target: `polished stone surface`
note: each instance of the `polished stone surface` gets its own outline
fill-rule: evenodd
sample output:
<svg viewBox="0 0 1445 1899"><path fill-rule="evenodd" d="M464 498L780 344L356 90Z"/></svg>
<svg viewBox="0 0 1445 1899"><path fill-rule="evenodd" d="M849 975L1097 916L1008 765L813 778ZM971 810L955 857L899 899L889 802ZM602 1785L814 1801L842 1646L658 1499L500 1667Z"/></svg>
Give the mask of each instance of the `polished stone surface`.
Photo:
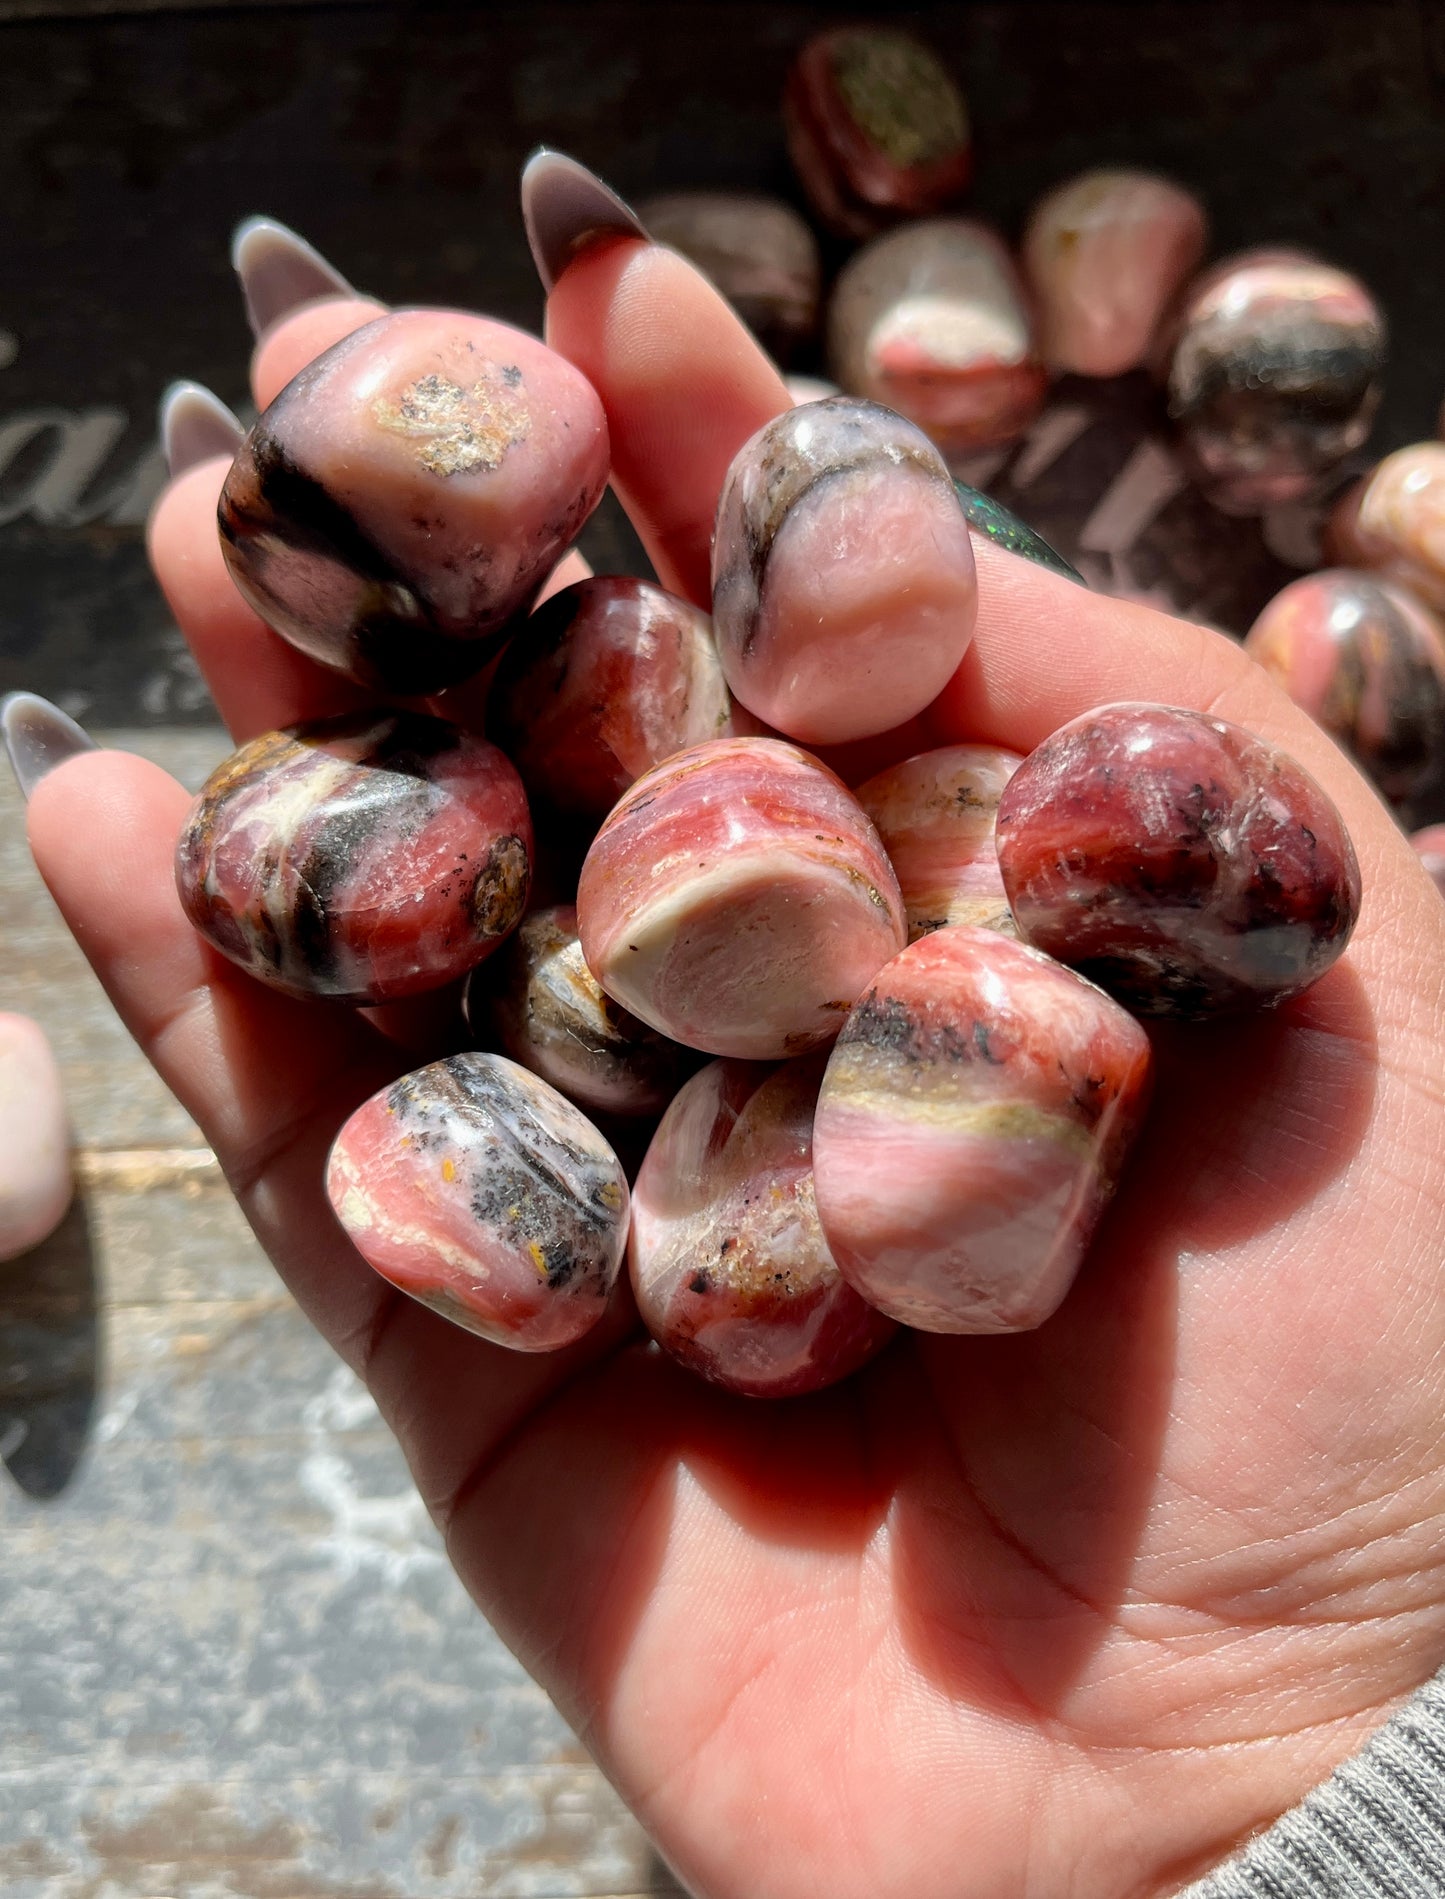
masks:
<svg viewBox="0 0 1445 1899"><path fill-rule="evenodd" d="M1023 267L1035 297L1042 357L1053 371L1099 377L1119 375L1142 365L1169 302L1201 260L1207 239L1207 214L1198 197L1173 181L1147 172L1123 169L1086 171L1056 186L1034 207L1020 249Z"/></svg>
<svg viewBox="0 0 1445 1899"><path fill-rule="evenodd" d="M585 963L573 905L554 905L530 913L498 955L469 979L465 1010L474 1035L495 1034L507 1056L538 1075L584 1109L598 1113L629 1116L661 1113L698 1061L695 1054L656 1032L609 998Z"/></svg>
<svg viewBox="0 0 1445 1899"><path fill-rule="evenodd" d="M336 1138L327 1166L326 1187L337 1218L370 1266L394 1285L441 1315L495 1343L525 1351L549 1351L574 1343L601 1318L622 1261L628 1228L629 1189L619 1160L591 1122L552 1087L512 1061L490 1054L466 1053L423 1067L377 1094L353 1114Z"/></svg>
<svg viewBox="0 0 1445 1899"><path fill-rule="evenodd" d="M492 952L519 922L526 908L534 846L526 799L517 774L497 747L439 719L378 713L321 721L254 738L211 773L189 811L176 849L177 886L189 919L218 949L260 980L292 993L370 1004L419 993L458 978Z"/></svg>
<svg viewBox="0 0 1445 1899"><path fill-rule="evenodd" d="M1255 249L1218 262L1190 287L1172 320L1167 373L1168 405L1195 475L1216 505L1228 513L1258 513L1317 495L1337 468L1366 442L1380 399L1388 339L1382 310L1362 283L1346 271L1300 251Z"/></svg>
<svg viewBox="0 0 1445 1899"><path fill-rule="evenodd" d="M1365 567L1403 585L1438 611L1445 612L1445 443L1430 441L1406 446L1389 455L1340 498L1328 524L1327 545L1333 557L1344 564Z"/></svg>
<svg viewBox="0 0 1445 1899"><path fill-rule="evenodd" d="M223 550L237 585L262 618L308 655L366 685L407 696L434 692L476 673L495 649L497 634L532 598L602 496L609 464L608 427L597 395L577 370L534 338L490 319L456 311L404 310L377 319L332 347L288 384L251 430L225 483L219 513Z"/></svg>
<svg viewBox="0 0 1445 1899"><path fill-rule="evenodd" d="M71 1140L60 1072L42 1027L24 1015L0 1013L0 1263L19 1256L46 1239L63 1220L72 1195Z"/></svg>
<svg viewBox="0 0 1445 1899"><path fill-rule="evenodd" d="M1026 294L1004 243L992 229L977 221L950 217L920 221L875 239L850 259L838 277L829 306L828 343L831 372L845 390L893 408L919 425L948 457L959 458L1008 443L1025 430L1043 404L1048 381L1039 356Z"/></svg>
<svg viewBox="0 0 1445 1899"><path fill-rule="evenodd" d="M900 884L907 915L910 941L947 926L964 924L1016 934L998 864L994 823L1002 791L1022 760L1019 754L1003 749L962 745L921 753L875 775L857 789L856 796L879 832Z"/></svg>
<svg viewBox="0 0 1445 1899"><path fill-rule="evenodd" d="M805 753L774 739L734 739L701 746L672 758L638 781L605 822L584 862L576 903L586 961L608 994L661 1033L709 1053L762 1061L802 1053L831 1039L872 975L907 939L899 886L873 825L839 778Z"/></svg>
<svg viewBox="0 0 1445 1899"><path fill-rule="evenodd" d="M762 194L675 190L645 200L635 208L650 237L686 255L721 292L776 362L786 364L816 336L820 316L821 266L818 243L809 225L790 205Z"/></svg>
<svg viewBox="0 0 1445 1899"><path fill-rule="evenodd" d="M1445 629L1435 615L1404 589L1367 572L1334 567L1292 582L1267 606L1246 637L1245 647L1293 699L1350 751L1390 801L1408 804L1445 768Z"/></svg>
<svg viewBox="0 0 1445 1899"><path fill-rule="evenodd" d="M488 693L488 729L514 762L536 806L594 822L602 818L638 776L674 753L703 742L756 730L756 721L732 703L706 612L646 581L626 576L598 576L581 581L548 598L516 631Z"/></svg>
<svg viewBox="0 0 1445 1899"><path fill-rule="evenodd" d="M851 1014L828 1061L813 1130L817 1203L829 1246L846 1278L866 1299L900 1322L934 1333L997 1333L1031 1329L1052 1314L1066 1293L1118 1178L1147 1099L1151 1050L1142 1026L1104 993L1052 959L991 931L959 926L929 934L883 968Z"/></svg>
<svg viewBox="0 0 1445 1899"><path fill-rule="evenodd" d="M903 418L871 402L839 397L798 405L769 422L737 451L719 497L712 556L714 629L724 673L736 698L769 726L807 744L837 744L885 731L922 712L952 676L971 638L977 603L975 563L968 527L943 461L924 433Z"/></svg>
<svg viewBox="0 0 1445 1899"><path fill-rule="evenodd" d="M1277 1003L1316 982L1344 951L1360 908L1360 870L1341 816L1320 786L1290 757L1237 726L1187 709L1121 703L1088 713L1063 726L1029 755L1004 790L996 821L999 861L1021 938L1076 968L1139 1013L1197 1019L1246 1006Z"/></svg>
<svg viewBox="0 0 1445 1899"><path fill-rule="evenodd" d="M972 529L1006 551L1034 561L1067 578L1084 584L1082 575L1039 534L1016 514L989 495L959 480L955 480L954 487Z"/></svg>
<svg viewBox="0 0 1445 1899"><path fill-rule="evenodd" d="M771 1069L740 1061L714 1061L688 1082L664 1117L636 1180L629 1259L633 1288L644 1323L668 1352L707 1379L748 1397L786 1397L817 1390L845 1377L874 1354L893 1332L893 1325L865 1303L840 1275L820 1228L812 1175L812 1126L823 1062L816 1056Z"/></svg>
<svg viewBox="0 0 1445 1899"><path fill-rule="evenodd" d="M972 173L972 144L967 110L956 80L934 50L911 33L880 25L850 25L817 34L800 49L790 70L782 101L789 155L814 211L831 230L844 237L864 238L902 219L937 211L960 195Z"/></svg>

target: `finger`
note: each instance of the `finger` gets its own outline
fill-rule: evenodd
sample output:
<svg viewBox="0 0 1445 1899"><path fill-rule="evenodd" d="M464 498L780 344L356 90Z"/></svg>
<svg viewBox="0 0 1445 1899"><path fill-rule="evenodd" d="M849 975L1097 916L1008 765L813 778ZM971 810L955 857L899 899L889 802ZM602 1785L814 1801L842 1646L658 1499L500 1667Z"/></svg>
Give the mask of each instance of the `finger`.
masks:
<svg viewBox="0 0 1445 1899"><path fill-rule="evenodd" d="M49 772L33 790L28 813L31 844L40 872L130 1033L211 1143L247 1217L303 1309L343 1357L364 1375L400 1436L427 1499L442 1503L512 1435L540 1402L612 1349L635 1324L625 1296L580 1346L541 1358L515 1354L464 1333L378 1279L341 1232L324 1198L325 1156L343 1121L367 1097L396 1078L406 1060L350 1008L302 1002L263 987L210 949L189 925L176 892L172 848L190 798L183 788L156 766L120 752L88 752Z"/></svg>
<svg viewBox="0 0 1445 1899"><path fill-rule="evenodd" d="M210 458L185 471L169 484L157 501L148 524L147 545L151 566L169 607L198 664L221 717L237 743L279 726L360 708L372 701L363 689L316 664L267 627L240 595L227 569L216 524L217 501L230 464L223 458Z"/></svg>
<svg viewBox="0 0 1445 1899"><path fill-rule="evenodd" d="M251 385L258 409L264 409L301 370L326 350L386 312L387 307L373 299L350 297L309 304L273 324L258 340L251 360Z"/></svg>
<svg viewBox="0 0 1445 1899"><path fill-rule="evenodd" d="M686 261L671 251L632 238L590 246L562 275L547 304L547 340L586 374L604 402L611 436L613 483L664 586L706 606L711 599L710 546L716 502L729 464L740 446L762 425L793 405L779 373L717 291Z"/></svg>

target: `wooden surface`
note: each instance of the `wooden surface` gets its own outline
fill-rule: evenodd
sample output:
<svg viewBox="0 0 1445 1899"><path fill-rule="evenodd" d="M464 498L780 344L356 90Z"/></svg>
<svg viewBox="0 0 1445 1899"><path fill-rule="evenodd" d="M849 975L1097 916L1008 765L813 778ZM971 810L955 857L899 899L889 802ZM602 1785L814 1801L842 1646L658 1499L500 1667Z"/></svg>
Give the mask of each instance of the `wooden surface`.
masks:
<svg viewBox="0 0 1445 1899"><path fill-rule="evenodd" d="M130 1045L29 863L18 796L0 770L0 998L45 1024L62 1063L77 1138L81 1194L59 1235L0 1275L0 1677L0 1892L10 1899L464 1899L675 1891L635 1826L559 1718L486 1627L448 1568L399 1455L362 1388L302 1319L251 1238L196 1131ZM218 730L106 734L195 784L226 747Z"/></svg>

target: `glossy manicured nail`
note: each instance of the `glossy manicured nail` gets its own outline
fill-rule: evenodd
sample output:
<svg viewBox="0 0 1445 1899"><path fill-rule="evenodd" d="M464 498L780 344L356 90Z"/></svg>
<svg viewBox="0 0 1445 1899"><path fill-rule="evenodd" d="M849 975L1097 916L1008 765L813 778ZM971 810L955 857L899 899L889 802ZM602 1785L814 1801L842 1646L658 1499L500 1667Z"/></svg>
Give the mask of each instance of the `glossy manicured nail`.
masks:
<svg viewBox="0 0 1445 1899"><path fill-rule="evenodd" d="M231 260L240 280L248 318L253 334L258 337L279 319L300 306L321 298L353 295L352 286L314 248L290 228L268 217L254 216L239 223L232 237Z"/></svg>
<svg viewBox="0 0 1445 1899"><path fill-rule="evenodd" d="M30 692L13 692L0 701L0 723L9 759L24 798L29 799L39 781L58 765L80 752L97 749L81 727L52 703Z"/></svg>
<svg viewBox="0 0 1445 1899"><path fill-rule="evenodd" d="M521 177L521 200L524 223L534 262L545 289L550 292L571 261L596 240L611 236L649 237L647 231L624 201L590 170L565 154L541 148L528 160Z"/></svg>
<svg viewBox="0 0 1445 1899"><path fill-rule="evenodd" d="M238 418L209 390L194 381L174 381L163 394L159 410L159 434L169 473L173 479L202 461L219 456L234 457L246 433Z"/></svg>
<svg viewBox="0 0 1445 1899"><path fill-rule="evenodd" d="M1007 551L1031 560L1082 585L1087 585L1085 578L1040 536L1017 516L983 492L955 479L954 486L970 526Z"/></svg>

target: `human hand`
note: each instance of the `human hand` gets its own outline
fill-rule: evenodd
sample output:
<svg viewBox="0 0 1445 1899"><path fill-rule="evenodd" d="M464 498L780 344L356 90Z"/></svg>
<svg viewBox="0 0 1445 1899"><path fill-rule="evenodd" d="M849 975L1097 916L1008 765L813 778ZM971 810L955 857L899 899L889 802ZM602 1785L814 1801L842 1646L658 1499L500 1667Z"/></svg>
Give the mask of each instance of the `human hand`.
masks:
<svg viewBox="0 0 1445 1899"><path fill-rule="evenodd" d="M715 1899L1121 1899L1172 1892L1299 1799L1445 1660L1445 1307L1438 1242L1445 1201L1445 908L1383 806L1341 754L1229 639L1083 589L980 541L978 631L959 676L928 717L937 737L1027 749L1087 707L1127 697L1191 706L1237 721L1299 758L1340 804L1361 857L1365 906L1347 955L1312 991L1264 1016L1155 1034L1159 1080L1148 1126L1073 1294L1038 1331L1000 1339L905 1336L846 1386L784 1405L745 1403L697 1382L645 1343L624 1298L582 1345L546 1358L509 1354L449 1325L371 1275L334 1223L321 1188L325 1150L348 1112L410 1061L366 1018L267 992L209 950L182 918L171 868L186 792L150 764L115 752L71 757L33 788L29 831L40 868L126 1023L213 1145L257 1233L308 1314L372 1387L472 1595L575 1726L685 1881ZM549 298L548 339L592 378L610 417L616 484L665 585L705 601L713 504L731 454L788 399L775 373L715 294L678 257L633 238L609 238L581 251ZM230 586L213 529L224 458L205 458L172 482L152 523L156 572L236 738L359 700L264 629ZM273 324L252 364L258 403L377 306L335 297Z"/></svg>

